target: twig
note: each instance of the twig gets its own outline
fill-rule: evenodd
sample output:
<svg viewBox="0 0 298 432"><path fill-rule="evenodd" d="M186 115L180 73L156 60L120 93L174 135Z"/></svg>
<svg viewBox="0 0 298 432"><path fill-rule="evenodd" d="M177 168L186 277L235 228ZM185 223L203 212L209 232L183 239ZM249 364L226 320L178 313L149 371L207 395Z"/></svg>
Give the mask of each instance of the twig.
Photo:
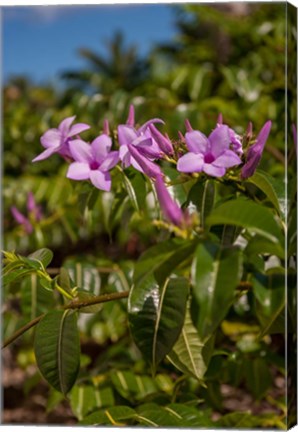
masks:
<svg viewBox="0 0 298 432"><path fill-rule="evenodd" d="M89 300L84 301L74 300L67 304L63 306L63 309L80 309L88 306L102 303L110 301L117 300L128 297L130 291L122 291L124 292L105 294L98 296L96 296ZM6 347L13 342L24 333L31 328L37 324L46 314L42 314L31 321L16 331L12 336L5 340L2 346L2 349Z"/></svg>

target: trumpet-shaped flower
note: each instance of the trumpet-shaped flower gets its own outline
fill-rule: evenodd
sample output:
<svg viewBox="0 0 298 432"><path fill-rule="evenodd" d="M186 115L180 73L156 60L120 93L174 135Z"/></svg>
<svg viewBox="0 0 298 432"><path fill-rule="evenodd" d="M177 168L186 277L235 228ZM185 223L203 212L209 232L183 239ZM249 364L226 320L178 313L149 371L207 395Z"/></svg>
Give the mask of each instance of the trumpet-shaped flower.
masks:
<svg viewBox="0 0 298 432"><path fill-rule="evenodd" d="M74 180L85 180L89 179L93 185L97 188L108 192L111 188L111 177L109 172L119 161L119 151L111 151L112 141L110 137L106 134L102 134L92 141L91 145L79 139L74 140L69 143L70 151L74 162L70 164L67 174L67 177Z"/></svg>
<svg viewBox="0 0 298 432"><path fill-rule="evenodd" d="M128 144L127 147L134 162L133 162L135 167L136 163L138 167L137 169L145 174L151 178L155 178L160 175L162 174L161 171L160 167L153 162L147 158L140 152L138 147L130 144Z"/></svg>
<svg viewBox="0 0 298 432"><path fill-rule="evenodd" d="M242 168L241 173L241 178L245 179L253 175L261 159L263 151L271 129L272 121L267 121L257 136L256 141L248 150L247 155L246 162Z"/></svg>
<svg viewBox="0 0 298 432"><path fill-rule="evenodd" d="M148 127L153 123L163 123L163 121L155 118L148 121L137 130L134 126L134 108L131 104L128 118L126 124L118 125L118 139L120 147L119 155L123 165L125 168L132 165L137 169L142 172L142 168L138 163L129 150L129 146L133 146L138 148L139 153L148 158L151 159L161 158L163 153L156 142L153 138Z"/></svg>
<svg viewBox="0 0 298 432"><path fill-rule="evenodd" d="M158 175L155 181L155 187L157 194L160 206L165 216L169 221L178 226L182 224L184 217L183 213L181 209L172 198L169 193L167 188L164 183L162 176Z"/></svg>
<svg viewBox="0 0 298 432"><path fill-rule="evenodd" d="M186 173L200 172L204 172L209 175L215 177L221 177L226 173L226 169L240 164L241 160L237 154L234 151L230 149L231 139L228 125L218 125L207 138L204 134L191 128L189 122L187 123L188 131L185 136L186 144L189 151L178 160L177 167L178 171Z"/></svg>
<svg viewBox="0 0 298 432"><path fill-rule="evenodd" d="M75 118L75 116L64 119L59 125L58 128L54 128L50 129L44 133L40 139L42 145L45 149L42 153L33 159L33 162L44 160L53 154L58 153L62 156L70 158L71 156L69 148L70 139L75 136L84 131L90 128L90 126L84 123L79 123L72 125Z"/></svg>
<svg viewBox="0 0 298 432"><path fill-rule="evenodd" d="M244 154L243 153L241 138L233 129L229 128L229 132L231 143L231 149L240 155ZM224 125L223 121L223 117L221 113L220 113L217 120L217 127Z"/></svg>

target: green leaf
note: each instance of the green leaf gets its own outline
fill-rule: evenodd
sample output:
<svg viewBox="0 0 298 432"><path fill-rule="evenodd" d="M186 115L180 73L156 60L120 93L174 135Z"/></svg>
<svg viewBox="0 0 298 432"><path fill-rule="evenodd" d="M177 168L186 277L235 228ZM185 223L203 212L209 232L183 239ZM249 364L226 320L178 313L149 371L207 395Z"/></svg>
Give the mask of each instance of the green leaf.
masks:
<svg viewBox="0 0 298 432"><path fill-rule="evenodd" d="M72 281L69 275L69 273L67 269L63 267L60 268L59 279L59 284L63 290L70 294L72 294L72 290L75 286L75 285Z"/></svg>
<svg viewBox="0 0 298 432"><path fill-rule="evenodd" d="M81 301L82 302L91 300L96 296L88 291L77 289L76 292L75 300ZM95 313L101 310L103 305L99 303L100 304L96 304L88 306L82 307L79 309L80 313Z"/></svg>
<svg viewBox="0 0 298 432"><path fill-rule="evenodd" d="M167 411L180 417L179 426L185 428L192 428L196 427L205 428L210 428L214 427L214 423L210 419L211 416L209 410L198 409L198 408L179 403L172 403L165 407Z"/></svg>
<svg viewBox="0 0 298 432"><path fill-rule="evenodd" d="M256 235L249 241L246 248L245 249L245 253L251 256L255 256L261 254L267 254L274 255L282 259L285 259L285 253L283 248L281 244L275 243L273 243L265 238L261 236Z"/></svg>
<svg viewBox="0 0 298 432"><path fill-rule="evenodd" d="M36 251L28 256L29 259L33 259L41 262L45 268L50 264L53 258L53 252L50 250L46 248L43 248Z"/></svg>
<svg viewBox="0 0 298 432"><path fill-rule="evenodd" d="M108 409L97 411L91 414L78 423L80 425L105 425L122 426L126 426L122 422L132 419L136 418L136 412L131 408L127 406L123 406L119 405L120 406L111 407Z"/></svg>
<svg viewBox="0 0 298 432"><path fill-rule="evenodd" d="M176 240L170 240L156 245L147 250L140 258L135 267L134 276L133 280L136 285L140 284L153 274L158 283L162 284L170 274L174 272L178 265L181 265L185 260L189 259L196 245L196 242L174 239Z"/></svg>
<svg viewBox="0 0 298 432"><path fill-rule="evenodd" d="M165 427L176 426L180 425L181 416L178 414L169 410L163 407L153 403L148 404L150 403L139 406L137 409L137 419L140 424L152 427L165 426Z"/></svg>
<svg viewBox="0 0 298 432"><path fill-rule="evenodd" d="M252 394L255 399L260 400L265 394L271 386L273 381L271 373L267 362L264 358L257 357L253 359L246 359L244 366L245 370L245 379L246 385L249 390Z"/></svg>
<svg viewBox="0 0 298 432"><path fill-rule="evenodd" d="M192 187L189 193L187 200L187 206L195 206L196 210L200 213L200 222L203 228L204 227L206 218L210 213L213 207L215 194L214 180L207 180L203 182L198 180Z"/></svg>
<svg viewBox="0 0 298 432"><path fill-rule="evenodd" d="M202 353L204 346L204 344L198 335L198 333L192 322L189 309L187 307L184 324L180 335L172 350L167 357L171 363L181 371L192 376L202 382L207 366Z"/></svg>
<svg viewBox="0 0 298 432"><path fill-rule="evenodd" d="M77 261L74 259L68 259L64 264L63 262L63 267L67 269L70 277L74 284L74 286L99 296L101 285L101 280L97 267L87 262L81 261Z"/></svg>
<svg viewBox="0 0 298 432"><path fill-rule="evenodd" d="M76 315L68 311L51 311L45 315L37 325L35 334L34 347L37 364L42 374L48 383L52 385L55 389L66 395L72 387L76 379L79 370L80 356L80 344Z"/></svg>
<svg viewBox="0 0 298 432"><path fill-rule="evenodd" d="M253 287L253 292L255 296L256 308L256 314L262 328L261 336L272 333L284 333L285 327L285 320L283 315L285 311L285 307L286 295L285 291L286 275L273 272L267 275L259 273L254 275L251 280Z"/></svg>
<svg viewBox="0 0 298 432"><path fill-rule="evenodd" d="M23 279L26 276L31 274L34 270L32 269L15 269L17 270L12 270L11 272L4 275L3 274L2 281L2 282L4 286L10 283L15 282L19 279Z"/></svg>
<svg viewBox="0 0 298 432"><path fill-rule="evenodd" d="M284 216L286 207L285 202L285 185L281 181L276 179L272 177L268 174L258 169L253 176L247 179L248 182L252 183L260 189L264 193L274 206L280 215Z"/></svg>
<svg viewBox="0 0 298 432"><path fill-rule="evenodd" d="M122 176L127 193L134 208L138 213L143 210L145 206L146 198L146 183L141 173L135 171L131 172L128 170L126 173L122 172Z"/></svg>
<svg viewBox="0 0 298 432"><path fill-rule="evenodd" d="M283 242L282 231L275 219L273 213L267 208L251 201L240 198L242 199L231 200L224 203L215 208L208 217L206 221L207 225L220 225L224 224L240 226L265 237L274 243Z"/></svg>
<svg viewBox="0 0 298 432"><path fill-rule="evenodd" d="M129 321L133 338L135 342L146 359L155 367L169 352L177 340L181 331L184 321L187 297L188 297L188 281L184 278L170 278L165 281L163 285L158 285L152 275L140 283L135 284L131 290L128 303Z"/></svg>
<svg viewBox="0 0 298 432"><path fill-rule="evenodd" d="M206 243L198 246L194 257L191 274L193 289L193 294L191 310L192 319L202 340L206 341L224 318L234 300L235 290L241 278L242 272L242 258L241 253L238 248L221 249L212 244Z"/></svg>
<svg viewBox="0 0 298 432"><path fill-rule="evenodd" d="M21 286L21 309L25 319L31 320L40 315L46 312L53 307L55 303L54 301L53 292L47 291L41 288L40 282L36 274L31 274L29 277L22 281Z"/></svg>
<svg viewBox="0 0 298 432"><path fill-rule="evenodd" d="M136 400L142 399L149 394L156 392L158 388L154 380L150 377L146 375L138 375L131 371L126 371L116 370L111 373L111 379L114 387L117 391L122 397L131 401Z"/></svg>
<svg viewBox="0 0 298 432"><path fill-rule="evenodd" d="M82 420L85 416L91 412L96 408L100 408L109 405L113 405L114 401L113 394L110 388L106 389L100 390L91 385L75 385L72 389L69 395L71 408L74 414L78 419L78 420Z"/></svg>

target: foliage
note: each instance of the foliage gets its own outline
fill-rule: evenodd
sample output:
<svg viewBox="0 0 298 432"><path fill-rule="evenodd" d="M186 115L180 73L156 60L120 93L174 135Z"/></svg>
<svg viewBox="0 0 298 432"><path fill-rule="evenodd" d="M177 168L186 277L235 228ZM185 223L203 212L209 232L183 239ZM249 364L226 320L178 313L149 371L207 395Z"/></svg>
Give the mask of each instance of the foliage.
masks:
<svg viewBox="0 0 298 432"><path fill-rule="evenodd" d="M5 346L23 334L19 350L26 354L34 337L34 355L41 375L49 384L48 411L66 397L80 425L225 428L287 428L285 390L277 401L271 398L275 378L285 376L284 351L285 314L289 315L290 332L295 333L296 186L294 157L290 145L286 156L284 150L284 53L285 8L283 4L245 5L248 9L240 19L236 9L189 4L176 7L177 38L174 43L158 45L145 62L133 48L127 48L118 33L109 45L110 58L105 58L84 48L81 53L87 61L86 70L64 72L68 87L60 93L49 86L38 87L25 80L11 80L4 89L4 243L2 281L5 308L3 329ZM90 141L99 133L109 135L115 151L121 147L118 124L124 125L129 103L135 104L137 119L141 122L153 117L165 119L163 139L168 139L174 152L138 169L119 164L111 170L111 190L101 190L88 181L72 182L66 178L66 163L54 153L49 160L33 164L31 160L40 152L39 137L49 128L56 128L63 118L77 115L76 121L93 125L83 138ZM176 163L189 146L189 141L177 131L184 130L183 122L188 118L194 128L206 134L215 127L218 113L223 113L224 124L232 125L244 148L239 166L228 168L224 176L211 176L201 171L188 173L177 171ZM259 165L252 176L242 179L241 172L257 134L245 132L248 121L252 120L258 132L267 119L272 119L272 128ZM221 386L244 390L256 401L268 400L272 413L260 414L226 409ZM28 219L33 228L32 234L11 218L11 207L15 205L24 215L29 192L41 207L41 220L28 211ZM157 179L145 172L152 163L161 169L165 188L158 190ZM112 127L110 134L97 122L105 117ZM288 160L286 186L284 182L284 157ZM291 301L286 304L285 288L286 279ZM129 117L126 126L140 130ZM15 300L18 308L10 307Z"/></svg>

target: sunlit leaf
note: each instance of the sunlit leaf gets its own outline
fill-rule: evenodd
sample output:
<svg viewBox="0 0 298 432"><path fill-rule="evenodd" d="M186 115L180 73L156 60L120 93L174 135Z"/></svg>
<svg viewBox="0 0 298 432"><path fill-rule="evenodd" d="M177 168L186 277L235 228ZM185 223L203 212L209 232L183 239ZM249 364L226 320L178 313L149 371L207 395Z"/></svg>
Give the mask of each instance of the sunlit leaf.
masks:
<svg viewBox="0 0 298 432"><path fill-rule="evenodd" d="M282 231L275 219L273 214L268 208L245 199L237 199L235 200L231 200L224 203L215 208L207 218L206 223L211 226L214 225L224 225L226 224L240 226L249 230L254 233L259 234L267 238L274 243L283 242L282 235Z"/></svg>

